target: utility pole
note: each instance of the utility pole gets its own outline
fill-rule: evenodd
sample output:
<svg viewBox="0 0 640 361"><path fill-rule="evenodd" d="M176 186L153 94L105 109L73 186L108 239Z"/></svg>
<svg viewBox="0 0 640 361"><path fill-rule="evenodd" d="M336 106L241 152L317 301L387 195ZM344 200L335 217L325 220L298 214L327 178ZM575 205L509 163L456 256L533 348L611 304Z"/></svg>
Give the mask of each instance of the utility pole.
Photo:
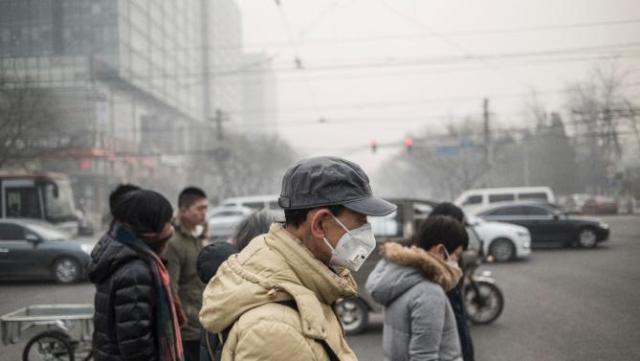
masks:
<svg viewBox="0 0 640 361"><path fill-rule="evenodd" d="M211 113L211 90L212 78L211 50L210 27L209 29L210 20L209 16L210 14L209 1L202 1L201 6L201 20L202 24L201 31L203 43L202 59L203 81L203 110L204 118L210 117Z"/></svg>
<svg viewBox="0 0 640 361"><path fill-rule="evenodd" d="M216 123L217 132L217 136L218 140L222 140L224 136L223 133L223 125L222 123L229 120L228 114L224 112L221 109L217 108L215 114L216 114L214 118L213 119Z"/></svg>
<svg viewBox="0 0 640 361"><path fill-rule="evenodd" d="M530 139L524 139L523 142L523 175L524 185L526 186L530 186L530 176L529 155L529 145Z"/></svg>
<svg viewBox="0 0 640 361"><path fill-rule="evenodd" d="M483 101L483 122L484 126L483 129L485 152L485 158L487 169L485 180L487 184L485 186L492 186L491 175L493 165L492 152L492 140L490 124L489 99L485 98Z"/></svg>

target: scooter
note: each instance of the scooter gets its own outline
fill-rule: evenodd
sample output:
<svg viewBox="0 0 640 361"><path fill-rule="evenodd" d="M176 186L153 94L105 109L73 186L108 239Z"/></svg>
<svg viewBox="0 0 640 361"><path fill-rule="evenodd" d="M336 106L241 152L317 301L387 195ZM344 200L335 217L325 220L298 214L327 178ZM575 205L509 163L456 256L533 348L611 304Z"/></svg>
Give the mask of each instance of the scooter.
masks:
<svg viewBox="0 0 640 361"><path fill-rule="evenodd" d="M464 309L467 316L470 321L476 324L489 324L495 321L502 313L504 306L504 297L502 292L497 285L490 271L486 270L479 274L476 274L483 258L478 253L470 252L465 252L462 258L461 265L463 272L463 284L462 288Z"/></svg>

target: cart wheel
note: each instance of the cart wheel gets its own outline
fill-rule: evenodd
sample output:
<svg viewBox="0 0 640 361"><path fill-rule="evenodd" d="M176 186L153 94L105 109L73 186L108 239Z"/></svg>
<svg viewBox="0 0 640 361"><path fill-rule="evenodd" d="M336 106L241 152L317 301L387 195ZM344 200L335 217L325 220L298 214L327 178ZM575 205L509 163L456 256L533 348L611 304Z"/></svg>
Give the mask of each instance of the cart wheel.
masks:
<svg viewBox="0 0 640 361"><path fill-rule="evenodd" d="M22 361L74 361L74 351L69 339L69 336L62 332L56 331L48 331L39 334L30 339L26 345L23 354Z"/></svg>
<svg viewBox="0 0 640 361"><path fill-rule="evenodd" d="M93 359L93 355L92 351L90 351L84 360L85 361L89 361Z"/></svg>

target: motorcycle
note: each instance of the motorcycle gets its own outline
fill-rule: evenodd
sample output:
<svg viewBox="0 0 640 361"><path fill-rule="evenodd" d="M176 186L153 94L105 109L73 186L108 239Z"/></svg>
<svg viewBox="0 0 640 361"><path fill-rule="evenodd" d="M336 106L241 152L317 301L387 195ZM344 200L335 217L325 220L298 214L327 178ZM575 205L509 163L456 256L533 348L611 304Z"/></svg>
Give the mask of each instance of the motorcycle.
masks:
<svg viewBox="0 0 640 361"><path fill-rule="evenodd" d="M470 321L476 324L489 324L495 321L502 313L504 306L504 297L502 292L497 285L490 271L485 270L478 274L478 269L482 261L482 256L475 252L464 253L462 258L461 265L463 272L463 283L462 288L464 309L467 316Z"/></svg>

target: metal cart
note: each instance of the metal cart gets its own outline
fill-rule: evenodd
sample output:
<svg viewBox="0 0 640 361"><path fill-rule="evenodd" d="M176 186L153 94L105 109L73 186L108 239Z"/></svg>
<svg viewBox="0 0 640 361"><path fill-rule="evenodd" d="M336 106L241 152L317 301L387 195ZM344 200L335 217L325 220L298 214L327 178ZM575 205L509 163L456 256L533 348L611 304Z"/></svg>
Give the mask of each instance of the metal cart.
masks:
<svg viewBox="0 0 640 361"><path fill-rule="evenodd" d="M93 324L94 306L89 304L70 304L66 305L35 305L24 307L0 317L0 328L3 345L16 344L28 338L22 357L22 361L34 361L38 360L55 361L87 361L92 358L91 347L91 341L93 330Z"/></svg>

